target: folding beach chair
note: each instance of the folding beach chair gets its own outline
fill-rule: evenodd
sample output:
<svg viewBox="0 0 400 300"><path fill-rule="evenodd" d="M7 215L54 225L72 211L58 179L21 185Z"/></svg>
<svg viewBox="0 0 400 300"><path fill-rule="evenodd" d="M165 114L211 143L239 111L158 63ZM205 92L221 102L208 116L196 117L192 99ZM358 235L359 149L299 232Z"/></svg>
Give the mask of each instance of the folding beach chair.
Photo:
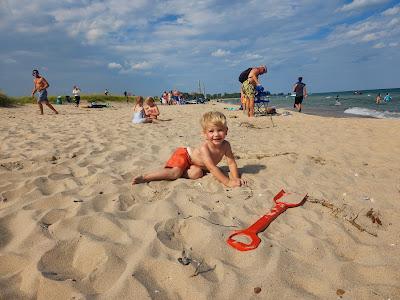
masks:
<svg viewBox="0 0 400 300"><path fill-rule="evenodd" d="M270 100L266 97L258 97L256 96L254 103L255 106L254 107L255 114L266 115L267 115L268 111L268 107Z"/></svg>
<svg viewBox="0 0 400 300"><path fill-rule="evenodd" d="M266 115L268 112L268 106L270 101L268 96L263 87L261 86L257 86L255 99L254 104L254 106L255 114Z"/></svg>
<svg viewBox="0 0 400 300"><path fill-rule="evenodd" d="M267 92L265 92L263 87L261 86L257 86L256 90L256 94L254 103L254 107L255 115L259 114L260 115L268 115L268 106L270 101ZM272 114L270 112L270 117L273 127L275 127L275 125L272 118Z"/></svg>

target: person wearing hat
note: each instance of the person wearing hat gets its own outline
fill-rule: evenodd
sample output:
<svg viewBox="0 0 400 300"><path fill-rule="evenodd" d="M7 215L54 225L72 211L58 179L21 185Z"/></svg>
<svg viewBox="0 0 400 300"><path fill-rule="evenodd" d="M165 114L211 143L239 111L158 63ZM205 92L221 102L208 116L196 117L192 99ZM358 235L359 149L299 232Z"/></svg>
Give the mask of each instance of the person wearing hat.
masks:
<svg viewBox="0 0 400 300"><path fill-rule="evenodd" d="M45 104L57 114L58 114L58 112L49 102L47 96L47 89L49 85L47 81L44 77L40 76L39 71L35 69L35 70L32 71L32 75L34 78L33 83L34 81L34 88L33 88L31 96L34 97L34 96L37 91L37 101L40 111L41 115L43 115L43 103Z"/></svg>

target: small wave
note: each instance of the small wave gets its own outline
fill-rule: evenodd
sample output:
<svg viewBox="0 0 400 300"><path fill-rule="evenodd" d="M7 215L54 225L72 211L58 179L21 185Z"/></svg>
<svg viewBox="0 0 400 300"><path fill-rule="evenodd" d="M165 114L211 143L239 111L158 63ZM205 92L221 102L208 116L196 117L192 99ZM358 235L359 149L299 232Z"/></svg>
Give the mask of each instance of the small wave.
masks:
<svg viewBox="0 0 400 300"><path fill-rule="evenodd" d="M367 108L353 107L354 108L349 108L344 111L344 113L371 117L375 118L384 119L400 119L400 114L399 112L379 111Z"/></svg>

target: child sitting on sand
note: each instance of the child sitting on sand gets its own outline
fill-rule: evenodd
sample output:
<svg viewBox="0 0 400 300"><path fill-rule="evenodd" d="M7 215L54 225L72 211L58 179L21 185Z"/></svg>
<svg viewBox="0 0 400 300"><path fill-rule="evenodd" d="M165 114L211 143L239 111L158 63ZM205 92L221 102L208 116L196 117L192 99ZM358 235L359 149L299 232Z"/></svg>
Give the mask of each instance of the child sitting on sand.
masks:
<svg viewBox="0 0 400 300"><path fill-rule="evenodd" d="M152 97L148 97L145 101L146 106L144 107L146 116L147 116L152 119L157 119L157 118L160 114L159 110Z"/></svg>
<svg viewBox="0 0 400 300"><path fill-rule="evenodd" d="M197 148L177 148L168 161L163 169L146 174L138 176L134 178L132 184L146 183L146 182L162 180L173 180L183 177L183 178L196 179L200 178L204 175L204 171L208 171L223 184L229 187L237 187L246 185L246 181L240 178L232 150L229 142L225 140L228 129L225 115L219 112L213 111L204 114L201 119L201 124L205 141ZM224 156L226 157L231 177L227 177L217 166Z"/></svg>
<svg viewBox="0 0 400 300"><path fill-rule="evenodd" d="M144 105L144 100L142 96L136 96L134 108L133 106L133 114L132 123L137 123L135 124L142 123L151 123L153 119L146 117L144 108L143 103Z"/></svg>

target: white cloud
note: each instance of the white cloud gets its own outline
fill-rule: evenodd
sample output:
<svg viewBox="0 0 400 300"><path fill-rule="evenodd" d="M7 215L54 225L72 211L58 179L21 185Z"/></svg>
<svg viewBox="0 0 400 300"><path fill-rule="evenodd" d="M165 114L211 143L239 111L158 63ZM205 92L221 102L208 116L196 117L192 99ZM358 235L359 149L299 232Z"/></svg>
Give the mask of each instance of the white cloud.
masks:
<svg viewBox="0 0 400 300"><path fill-rule="evenodd" d="M86 37L89 42L94 42L104 35L105 33L102 29L98 28L91 28L93 29L89 29L86 34Z"/></svg>
<svg viewBox="0 0 400 300"><path fill-rule="evenodd" d="M396 15L400 13L400 6L395 6L391 8L384 11L382 14L386 16L391 16Z"/></svg>
<svg viewBox="0 0 400 300"><path fill-rule="evenodd" d="M149 62L145 61L139 63L135 63L131 64L131 68L134 70L143 70L151 68L151 64Z"/></svg>
<svg viewBox="0 0 400 300"><path fill-rule="evenodd" d="M122 67L122 65L118 63L112 62L108 64L108 68L111 69L121 69Z"/></svg>
<svg viewBox="0 0 400 300"><path fill-rule="evenodd" d="M18 62L14 59L12 58L4 58L3 61L5 64L14 64Z"/></svg>
<svg viewBox="0 0 400 300"><path fill-rule="evenodd" d="M230 51L221 49L218 49L210 54L213 56L216 57L224 57L230 54Z"/></svg>
<svg viewBox="0 0 400 300"><path fill-rule="evenodd" d="M373 46L373 48L378 49L384 48L385 46L385 44L381 42L376 44Z"/></svg>
<svg viewBox="0 0 400 300"><path fill-rule="evenodd" d="M262 57L261 55L253 53L246 53L245 58L249 60L254 60L261 59Z"/></svg>
<svg viewBox="0 0 400 300"><path fill-rule="evenodd" d="M374 33L370 33L363 36L361 40L366 42L371 41L378 39L377 35Z"/></svg>
<svg viewBox="0 0 400 300"><path fill-rule="evenodd" d="M333 56L326 59L320 57L333 49L343 49L352 54L353 49L360 48L381 56L387 49L378 51L372 47L382 43L388 48L400 39L399 5L386 10L381 9L371 10L367 18L356 20L349 15L359 9L389 1L389 0L354 1L316 0L297 1L291 0L255 0L244 2L221 0L207 0L197 1L177 0L160 1L156 0L109 0L105 1L73 0L60 1L48 0L0 0L0 39L11 43L0 50L0 57L12 57L20 63L48 64L49 58L58 63L50 65L52 72L66 64L67 70L83 65L88 72L99 65L116 71L135 82L136 76L151 73L157 80L148 89L154 88L158 85L177 84L185 85L203 78L210 79L210 90L224 87L228 90L237 83L236 73L248 65L263 63L273 67L267 76L274 76L275 72L290 72L294 69L314 68L316 63L311 60L316 57L322 66L328 61L339 61L342 57ZM332 14L338 6L347 13ZM391 47L391 56L394 60L398 58ZM17 55L15 51L26 51L27 55ZM243 22L243 16L247 16L251 22ZM217 73L226 75L222 82ZM8 4L5 12L1 3ZM216 71L210 75L209 69ZM83 63L72 63L79 60ZM97 81L91 84L96 87ZM0 64L5 62L0 58Z"/></svg>
<svg viewBox="0 0 400 300"><path fill-rule="evenodd" d="M389 1L387 0L353 0L351 3L343 5L342 7L337 10L338 11L339 11L345 12L355 10L360 10L370 6L372 6L385 3Z"/></svg>

